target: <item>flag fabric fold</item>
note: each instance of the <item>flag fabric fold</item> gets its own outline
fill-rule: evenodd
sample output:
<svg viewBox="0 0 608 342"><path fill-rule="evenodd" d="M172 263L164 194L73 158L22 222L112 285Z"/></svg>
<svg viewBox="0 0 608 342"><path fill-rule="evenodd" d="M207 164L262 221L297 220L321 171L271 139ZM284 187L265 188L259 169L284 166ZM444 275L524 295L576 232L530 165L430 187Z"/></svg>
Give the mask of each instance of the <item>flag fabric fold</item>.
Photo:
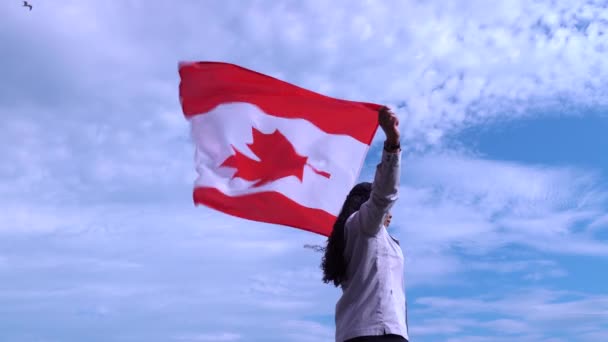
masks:
<svg viewBox="0 0 608 342"><path fill-rule="evenodd" d="M179 93L183 113L190 123L192 137L195 147L195 167L198 173L193 194L194 204L206 206L237 217L293 227L328 236L346 195L356 181L377 127L378 111L383 107L377 104L344 100L328 97L260 73L233 64L216 62L184 62L179 65L180 84Z"/></svg>

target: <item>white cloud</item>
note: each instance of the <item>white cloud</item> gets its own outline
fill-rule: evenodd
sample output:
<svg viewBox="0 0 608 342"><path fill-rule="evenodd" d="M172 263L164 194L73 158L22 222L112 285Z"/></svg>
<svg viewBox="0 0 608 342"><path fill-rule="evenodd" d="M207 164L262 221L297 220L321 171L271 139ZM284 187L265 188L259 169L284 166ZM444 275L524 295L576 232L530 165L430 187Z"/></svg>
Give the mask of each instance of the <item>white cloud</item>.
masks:
<svg viewBox="0 0 608 342"><path fill-rule="evenodd" d="M176 62L182 59L223 60L240 64L334 96L391 103L407 103L407 109L402 111L405 135L418 143L436 143L449 131L496 117L516 117L542 109L561 109L566 98L568 105L608 105L605 92L608 65L603 56L607 9L600 3L566 3L515 1L493 6L481 0L464 3L417 2L413 1L382 3L367 2L342 4L319 2L279 5L271 2L231 5L221 1L180 6L132 2L111 4L92 2L40 3L36 13L25 13L7 3L2 6L11 16L5 25L11 34L21 33L22 47L13 52L35 62L30 52L41 41L53 42L45 58L64 74L57 74L44 70L42 76L76 81L75 91L84 92L86 98L97 97L113 106L113 112L135 109L133 119L156 114L176 106ZM20 84L21 93L36 90L35 86ZM5 66L11 68L22 60L11 58ZM95 41L95 49L79 48Z"/></svg>
<svg viewBox="0 0 608 342"><path fill-rule="evenodd" d="M595 240L579 229L603 217L607 191L602 188L597 176L587 171L573 169L523 165L512 162L484 160L462 155L430 155L404 159L404 183L400 200L393 211L394 221L408 246L416 248L430 244L440 247L463 246L473 251L486 251L513 243L552 253L603 255L608 254L608 245L600 240Z"/></svg>
<svg viewBox="0 0 608 342"><path fill-rule="evenodd" d="M553 336L577 336L577 340L584 341L594 341L593 336L600 329L605 328L606 318L608 318L608 298L600 295L589 295L531 288L523 290L519 293L513 293L505 295L500 298L490 298L483 296L475 296L467 298L429 297L418 298L415 303L420 304L419 310L428 314L441 316L443 318L431 319L421 322L422 327L435 325L452 327L448 330L434 330L424 328L417 332L421 335L440 335L463 331L471 328L488 330L487 334L476 336L481 340L491 340L496 334L500 336L509 335L516 335L511 337L526 341L550 340ZM459 341L476 341L477 339L464 334L452 340ZM485 313L498 318L489 320L484 317ZM590 333L589 338L581 337L581 333Z"/></svg>
<svg viewBox="0 0 608 342"><path fill-rule="evenodd" d="M289 331L286 335L290 341L303 341L301 342L310 341L310 342L317 341L329 341L333 340L335 335L333 327L329 327L318 323L319 322L300 320L290 320L280 325L282 326L280 327Z"/></svg>

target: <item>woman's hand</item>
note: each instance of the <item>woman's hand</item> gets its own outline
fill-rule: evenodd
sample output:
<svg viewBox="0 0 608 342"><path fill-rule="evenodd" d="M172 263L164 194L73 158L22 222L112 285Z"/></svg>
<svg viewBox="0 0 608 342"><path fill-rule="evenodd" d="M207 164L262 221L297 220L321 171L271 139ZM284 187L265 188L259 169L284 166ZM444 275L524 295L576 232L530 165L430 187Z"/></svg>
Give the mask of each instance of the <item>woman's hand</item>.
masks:
<svg viewBox="0 0 608 342"><path fill-rule="evenodd" d="M399 143L400 136L399 127L399 120L397 116L387 107L383 107L379 112L379 117L378 121L380 126L385 133L388 144L395 145Z"/></svg>

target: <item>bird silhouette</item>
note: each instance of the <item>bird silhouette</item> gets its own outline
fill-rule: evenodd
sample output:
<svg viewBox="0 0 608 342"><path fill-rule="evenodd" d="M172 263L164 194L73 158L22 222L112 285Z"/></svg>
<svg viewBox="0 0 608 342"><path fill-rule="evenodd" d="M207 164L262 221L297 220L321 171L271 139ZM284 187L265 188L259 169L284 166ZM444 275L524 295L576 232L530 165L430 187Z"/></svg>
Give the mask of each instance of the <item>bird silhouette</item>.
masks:
<svg viewBox="0 0 608 342"><path fill-rule="evenodd" d="M32 10L33 6L26 1L23 1L23 7L28 7L30 11Z"/></svg>

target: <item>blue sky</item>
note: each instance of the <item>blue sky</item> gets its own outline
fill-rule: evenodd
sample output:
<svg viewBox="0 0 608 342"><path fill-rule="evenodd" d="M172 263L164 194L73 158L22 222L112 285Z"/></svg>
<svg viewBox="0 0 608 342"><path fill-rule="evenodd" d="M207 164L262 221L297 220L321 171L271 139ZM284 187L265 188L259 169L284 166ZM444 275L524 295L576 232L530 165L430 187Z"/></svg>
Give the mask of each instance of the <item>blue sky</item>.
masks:
<svg viewBox="0 0 608 342"><path fill-rule="evenodd" d="M331 96L392 105L401 119L404 151L401 197L394 212L392 231L404 244L411 341L479 342L484 341L608 341L608 180L608 58L608 4L604 1L407 1L368 2L181 1L178 6L159 1L36 1L30 13L17 1L0 2L0 76L0 341L331 341L334 333L333 312L339 291L321 282L320 254L302 246L323 243L323 237L288 228L245 221L192 205L193 149L179 105L177 63L181 60L209 60L233 62ZM376 136L360 178L369 180L378 157L382 136Z"/></svg>

